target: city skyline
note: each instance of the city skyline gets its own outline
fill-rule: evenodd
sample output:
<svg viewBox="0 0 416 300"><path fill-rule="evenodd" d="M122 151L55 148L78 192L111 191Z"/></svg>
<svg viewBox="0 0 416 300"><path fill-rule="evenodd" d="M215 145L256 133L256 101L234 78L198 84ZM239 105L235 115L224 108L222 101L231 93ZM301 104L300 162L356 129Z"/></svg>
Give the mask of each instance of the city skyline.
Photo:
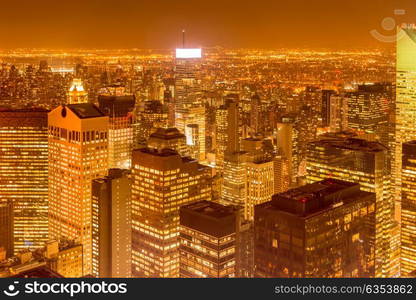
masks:
<svg viewBox="0 0 416 300"><path fill-rule="evenodd" d="M25 1L13 23L22 21L5 37L0 24L0 42L4 37L8 42L0 46L0 277L130 278L410 278L416 275L416 200L416 25L405 21L412 17L412 6L407 1L386 3L378 0L364 3L352 0L337 8L327 0L282 2L260 0L255 4L231 1L203 3L177 2L89 1L60 4L44 0L35 5ZM9 3L5 9L8 16L13 15L15 4ZM27 36L25 48L14 48Z"/></svg>

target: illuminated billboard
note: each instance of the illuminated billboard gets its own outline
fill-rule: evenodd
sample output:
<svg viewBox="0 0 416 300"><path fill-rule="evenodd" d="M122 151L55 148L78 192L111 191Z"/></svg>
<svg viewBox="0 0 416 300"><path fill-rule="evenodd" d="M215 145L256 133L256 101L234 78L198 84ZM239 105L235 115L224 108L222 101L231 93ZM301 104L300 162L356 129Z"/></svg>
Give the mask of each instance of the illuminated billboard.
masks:
<svg viewBox="0 0 416 300"><path fill-rule="evenodd" d="M176 51L176 58L180 58L184 59L189 58L201 58L202 56L202 50L199 48L177 48Z"/></svg>

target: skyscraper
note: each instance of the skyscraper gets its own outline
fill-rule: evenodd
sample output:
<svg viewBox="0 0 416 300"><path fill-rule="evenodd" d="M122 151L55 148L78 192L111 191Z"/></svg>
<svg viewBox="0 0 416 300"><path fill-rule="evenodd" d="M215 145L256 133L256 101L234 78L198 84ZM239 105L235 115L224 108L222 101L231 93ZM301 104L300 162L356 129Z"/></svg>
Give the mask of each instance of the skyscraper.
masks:
<svg viewBox="0 0 416 300"><path fill-rule="evenodd" d="M277 146L278 150L287 161L288 162L289 184L295 184L297 179L299 166L299 133L295 125L296 118L292 116L284 116L277 124L277 132L276 136L277 142Z"/></svg>
<svg viewBox="0 0 416 300"><path fill-rule="evenodd" d="M246 200L247 191L246 186L246 180L247 176L246 169L246 164L247 160L246 153L240 150L240 145L238 131L239 120L238 107L236 102L230 102L229 105L227 118L228 128L228 141L226 150L224 156L223 181L222 188L222 196L221 198L224 203L230 205L236 205L244 207Z"/></svg>
<svg viewBox="0 0 416 300"><path fill-rule="evenodd" d="M189 156L189 152L188 148L186 144L186 138L184 134L180 133L178 129L174 128L158 128L155 132L150 135L147 143L147 147L160 150L165 149L171 149L176 151L182 156Z"/></svg>
<svg viewBox="0 0 416 300"><path fill-rule="evenodd" d="M179 248L180 258L180 278L195 278L199 277L218 278L236 277L236 265L237 247L240 223L239 210L232 206L225 206L209 201L202 201L181 207L180 212L180 244Z"/></svg>
<svg viewBox="0 0 416 300"><path fill-rule="evenodd" d="M346 130L348 125L348 99L342 95L337 94L334 90L322 90L322 111L321 115L322 123L322 127L329 127L331 132L336 132Z"/></svg>
<svg viewBox="0 0 416 300"><path fill-rule="evenodd" d="M374 245L375 241L375 210L376 202L374 193L360 191L360 184L331 179L321 181L296 188L283 193L274 195L272 201L256 206L254 226L255 234L255 277L374 277L375 271Z"/></svg>
<svg viewBox="0 0 416 300"><path fill-rule="evenodd" d="M175 127L185 134L186 138L186 143L192 153L194 153L193 157L201 161L206 159L206 154L206 130L205 132L206 125L205 108L202 104L195 107L191 107L184 110L180 113L176 114L175 121Z"/></svg>
<svg viewBox="0 0 416 300"><path fill-rule="evenodd" d="M242 139L242 149L246 154L246 200L244 204L244 216L246 220L252 221L254 217L254 207L259 204L269 201L274 193L274 177L275 171L273 159L267 155L263 147L263 140L254 138Z"/></svg>
<svg viewBox="0 0 416 300"><path fill-rule="evenodd" d="M402 143L416 139L416 100L416 77L413 75L416 71L416 61L413 59L416 52L416 43L415 39L416 31L416 26L412 24L405 24L400 28L398 28L398 34L401 38L397 40L396 45L396 105L395 109L396 113L395 118L395 145L392 170L392 174L395 181L394 195L396 202L396 215L400 219L400 200L401 186Z"/></svg>
<svg viewBox="0 0 416 300"><path fill-rule="evenodd" d="M402 175L401 182L402 186L401 195L401 276L408 276L416 270L416 233L414 229L416 225L416 206L414 200L416 197L416 141L411 141L403 144L402 149Z"/></svg>
<svg viewBox="0 0 416 300"><path fill-rule="evenodd" d="M359 85L357 91L348 93L345 95L348 100L348 127L368 134L372 134L384 145L388 146L388 127L390 102L392 101L392 85L387 83L379 83L375 84Z"/></svg>
<svg viewBox="0 0 416 300"><path fill-rule="evenodd" d="M13 225L13 205L11 200L5 201L0 202L0 249L3 249L5 252L5 257L13 256L13 245L14 247L13 238L13 232L14 234Z"/></svg>
<svg viewBox="0 0 416 300"><path fill-rule="evenodd" d="M167 108L164 104L159 101L155 100L145 101L142 106L139 110L135 112L134 137L135 143L134 141L135 147L141 146L145 146L150 135L158 128L168 128L168 113Z"/></svg>
<svg viewBox="0 0 416 300"><path fill-rule="evenodd" d="M322 127L328 127L330 124L330 117L331 103L331 99L332 95L334 95L337 93L333 90L322 90L322 102L321 119Z"/></svg>
<svg viewBox="0 0 416 300"><path fill-rule="evenodd" d="M108 136L109 118L94 105L88 103L60 106L50 112L48 116L49 139L49 234L51 238L59 240L63 237L69 239L75 239L83 245L84 273L90 275L92 263L91 234L92 213L91 190L92 180L106 175L108 166Z"/></svg>
<svg viewBox="0 0 416 300"><path fill-rule="evenodd" d="M133 165L132 174L133 178L132 195L132 263L133 269L131 274L135 277L179 277L179 208L184 205L199 201L211 199L211 179L210 168L200 164L195 160L180 156L176 151L169 149L156 150L156 149L143 148L133 151Z"/></svg>
<svg viewBox="0 0 416 300"><path fill-rule="evenodd" d="M193 148L198 148L194 152L199 153L197 159L201 160L205 160L206 149L205 134L205 108L202 103L201 98L201 90L200 83L197 77L197 73L201 62L202 54L201 49L180 48L176 49L175 64L175 127L187 136L187 145ZM197 133L197 140L195 141L193 133Z"/></svg>
<svg viewBox="0 0 416 300"><path fill-rule="evenodd" d="M197 95L200 90L200 87L197 76L197 71L201 62L202 54L201 49L193 48L176 48L175 65L175 113L181 113L183 110L194 106L198 100Z"/></svg>
<svg viewBox="0 0 416 300"><path fill-rule="evenodd" d="M132 113L135 106L135 96L125 94L124 89L120 90L120 87L109 87L98 96L99 109L109 117L108 150L109 164L109 168L129 168L131 165L131 153L133 146L133 130L132 123L133 117Z"/></svg>
<svg viewBox="0 0 416 300"><path fill-rule="evenodd" d="M67 93L68 104L88 103L88 94L83 85L82 80L78 78L74 78L69 89Z"/></svg>
<svg viewBox="0 0 416 300"><path fill-rule="evenodd" d="M14 244L14 253L27 248L41 248L48 239L48 148L47 111L42 109L21 109L19 110L4 110L0 111L0 205L5 226L0 226L9 234L0 238L6 240L6 244L11 241L12 245L2 245L10 252ZM13 229L12 240L10 234L11 227Z"/></svg>
<svg viewBox="0 0 416 300"><path fill-rule="evenodd" d="M93 180L92 185L92 275L99 278L107 277L112 278L126 278L131 277L131 241L132 237L131 232L131 181L128 170L118 169L110 169L108 176Z"/></svg>
<svg viewBox="0 0 416 300"><path fill-rule="evenodd" d="M216 150L215 154L216 168L219 172L223 172L224 160L224 156L227 149L228 139L230 133L235 134L235 129L229 129L228 119L228 115L238 113L237 107L236 106L238 102L238 94L229 94L225 99L225 103L216 109L215 116L215 124Z"/></svg>
<svg viewBox="0 0 416 300"><path fill-rule="evenodd" d="M388 162L387 157L387 148L378 142L370 142L360 139L346 138L341 135L339 138L323 138L308 145L307 164L307 182L311 183L328 178L333 178L341 180L346 180L360 184L363 191L375 193L376 197L376 244L375 248L376 262L375 271L376 277L393 277L398 275L399 253L399 237L392 234L397 224L393 221L394 205L390 192L390 178L387 166Z"/></svg>

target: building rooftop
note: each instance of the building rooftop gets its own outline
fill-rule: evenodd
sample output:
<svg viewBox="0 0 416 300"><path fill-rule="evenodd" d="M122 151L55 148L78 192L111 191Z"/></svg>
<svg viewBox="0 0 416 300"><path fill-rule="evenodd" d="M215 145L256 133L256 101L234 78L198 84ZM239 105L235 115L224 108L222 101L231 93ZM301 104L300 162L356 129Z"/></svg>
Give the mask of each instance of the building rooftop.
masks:
<svg viewBox="0 0 416 300"><path fill-rule="evenodd" d="M376 152L387 151L387 148L379 142L368 141L363 139L355 138L346 138L338 137L340 138L333 137L335 138L329 138L321 137L321 139L311 143L315 143L343 149L352 150L371 152Z"/></svg>
<svg viewBox="0 0 416 300"><path fill-rule="evenodd" d="M132 95L99 95L98 97L99 109L107 115L110 116L125 116L129 113L133 111L135 106L135 97Z"/></svg>
<svg viewBox="0 0 416 300"><path fill-rule="evenodd" d="M232 234L236 232L238 222L240 221L239 217L240 209L234 206L226 206L210 201L202 201L188 205L180 207L180 224L184 226L212 236L220 238Z"/></svg>
<svg viewBox="0 0 416 300"><path fill-rule="evenodd" d="M96 105L89 103L82 103L78 104L69 104L65 106L75 113L79 118L84 119L89 118L104 117L105 115Z"/></svg>
<svg viewBox="0 0 416 300"><path fill-rule="evenodd" d="M189 205L183 206L183 209L190 210L205 216L218 219L230 216L230 215L234 215L237 210L238 212L238 209L234 206L226 206L210 201L199 201L201 202L194 203Z"/></svg>
<svg viewBox="0 0 416 300"><path fill-rule="evenodd" d="M271 201L257 206L285 212L291 214L304 217L314 214L317 212L348 203L358 198L362 199L363 197L373 195L372 193L361 191L359 183L353 183L335 179L326 179L321 181L299 187L273 196Z"/></svg>
<svg viewBox="0 0 416 300"><path fill-rule="evenodd" d="M157 128L157 130L155 132L151 134L149 138L154 138L163 139L167 140L172 139L182 138L185 137L184 134L180 133L180 131L176 128Z"/></svg>
<svg viewBox="0 0 416 300"><path fill-rule="evenodd" d="M21 272L15 275L10 277L11 278L63 278L63 276L51 270L51 269L44 265L36 268Z"/></svg>

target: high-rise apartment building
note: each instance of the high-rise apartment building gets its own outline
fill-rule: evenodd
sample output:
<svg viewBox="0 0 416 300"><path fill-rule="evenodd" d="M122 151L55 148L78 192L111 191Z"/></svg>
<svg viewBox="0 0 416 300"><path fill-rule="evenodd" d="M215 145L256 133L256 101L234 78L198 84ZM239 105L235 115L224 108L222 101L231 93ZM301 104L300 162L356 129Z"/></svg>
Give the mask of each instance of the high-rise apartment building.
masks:
<svg viewBox="0 0 416 300"><path fill-rule="evenodd" d="M98 96L99 109L106 115L109 116L108 151L109 168L130 168L131 164L131 154L133 146L133 129L132 125L133 119L133 112L135 105L135 96L125 94L123 90L120 90L120 87L109 87Z"/></svg>
<svg viewBox="0 0 416 300"><path fill-rule="evenodd" d="M131 274L135 277L179 277L179 208L184 205L199 201L211 199L211 172L209 167L201 165L197 161L190 158L180 156L176 151L169 149L156 150L156 149L143 148L133 151L133 163L132 174L133 178L132 193L132 263L133 269Z"/></svg>
<svg viewBox="0 0 416 300"><path fill-rule="evenodd" d="M0 206L3 225L0 230L5 231L6 236L1 235L0 240L4 240L5 245L0 245L7 248L9 256L13 247L15 253L23 249L43 247L44 243L48 240L48 136L47 117L48 111L41 109L27 109L11 110L0 110ZM14 233L9 234L12 227Z"/></svg>
<svg viewBox="0 0 416 300"><path fill-rule="evenodd" d="M131 231L131 181L128 170L118 169L109 169L109 174L105 177L93 180L92 185L92 275L99 278L126 278L131 277L131 242L132 238Z"/></svg>
<svg viewBox="0 0 416 300"><path fill-rule="evenodd" d="M254 236L255 273L255 277L322 277L326 278L341 277L374 277L375 271L375 258L374 254L375 240L375 211L376 202L374 193L360 191L360 184L331 179L327 179L274 195L272 201L256 206L254 224L255 238Z"/></svg>
<svg viewBox="0 0 416 300"><path fill-rule="evenodd" d="M180 212L180 244L179 248L180 258L180 278L219 278L236 277L237 247L240 223L239 209L232 206L224 206L220 204L209 201L202 201L181 207Z"/></svg>
<svg viewBox="0 0 416 300"><path fill-rule="evenodd" d="M107 173L108 165L108 136L109 118L93 104L85 103L60 106L50 112L48 116L49 138L49 237L58 240L64 238L77 241L83 245L84 273L91 274L92 259L91 236L92 214L91 187L93 179L104 177Z"/></svg>
<svg viewBox="0 0 416 300"><path fill-rule="evenodd" d="M311 183L328 178L333 178L341 180L346 180L360 184L363 191L375 193L376 197L376 246L375 250L376 260L375 273L377 277L393 277L398 275L399 255L399 237L392 234L396 225L394 221L394 203L390 193L390 176L387 166L388 162L387 155L387 148L378 142L369 142L365 140L353 138L345 138L341 134L339 138L323 138L308 145L307 164L307 182Z"/></svg>
<svg viewBox="0 0 416 300"><path fill-rule="evenodd" d="M416 195L416 141L412 141L402 144L402 175L401 182L402 186L401 193L401 276L408 276L416 270L416 234L415 230L416 222L416 207L415 203Z"/></svg>

